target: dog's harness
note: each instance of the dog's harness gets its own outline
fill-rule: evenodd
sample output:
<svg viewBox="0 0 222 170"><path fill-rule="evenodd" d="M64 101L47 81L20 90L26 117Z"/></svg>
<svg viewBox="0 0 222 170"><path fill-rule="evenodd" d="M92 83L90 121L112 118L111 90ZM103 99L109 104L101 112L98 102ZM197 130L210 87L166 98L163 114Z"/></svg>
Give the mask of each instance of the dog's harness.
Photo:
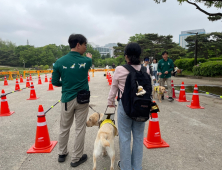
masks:
<svg viewBox="0 0 222 170"><path fill-rule="evenodd" d="M111 120L111 116L115 114L116 106L115 107L114 113L106 113L106 112L108 108L108 105L107 107L104 114L103 118L100 122L100 113L93 109L92 106L89 105L89 109L90 107L94 112L98 113L99 117L98 121L99 127L100 129L104 124L108 123L112 125L113 125L113 126L117 131L117 127L115 126L115 122L114 118L112 119Z"/></svg>
<svg viewBox="0 0 222 170"><path fill-rule="evenodd" d="M163 93L159 91L159 86L155 86L154 89L158 94L163 94Z"/></svg>
<svg viewBox="0 0 222 170"><path fill-rule="evenodd" d="M106 119L102 121L99 127L100 129L103 125L107 124L111 124L117 131L117 127L115 125L113 120L109 119Z"/></svg>

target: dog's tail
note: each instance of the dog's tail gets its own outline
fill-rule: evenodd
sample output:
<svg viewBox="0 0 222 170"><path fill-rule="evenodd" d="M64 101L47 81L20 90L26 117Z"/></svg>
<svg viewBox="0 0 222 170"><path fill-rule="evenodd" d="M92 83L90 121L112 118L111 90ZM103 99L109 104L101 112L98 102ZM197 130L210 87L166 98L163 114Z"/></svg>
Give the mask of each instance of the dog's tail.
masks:
<svg viewBox="0 0 222 170"><path fill-rule="evenodd" d="M103 147L109 147L110 145L109 141L107 141L106 136L106 134L101 134L100 137L101 142Z"/></svg>

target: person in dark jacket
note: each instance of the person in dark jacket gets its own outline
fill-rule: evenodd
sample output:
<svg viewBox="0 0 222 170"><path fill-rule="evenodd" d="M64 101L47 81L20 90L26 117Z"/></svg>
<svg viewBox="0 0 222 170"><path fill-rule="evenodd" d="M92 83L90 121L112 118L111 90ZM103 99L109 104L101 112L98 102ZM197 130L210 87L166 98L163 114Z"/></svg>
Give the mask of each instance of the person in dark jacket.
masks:
<svg viewBox="0 0 222 170"><path fill-rule="evenodd" d="M89 103L81 104L77 102L77 93L83 90L89 91L88 78L88 71L92 65L92 55L89 53L86 54L86 57L82 56L86 51L87 39L83 35L79 34L73 34L69 37L68 41L71 51L66 55L62 57L56 61L53 67L52 84L56 86L62 86L61 110L60 129L58 144L59 144L59 155L58 162L64 162L68 153L67 147L69 136L70 129L73 123L74 118L75 116L75 134L74 145L71 158L71 166L76 167L83 163L87 160L87 155L83 154L85 137L86 129L86 124L88 113L89 107Z"/></svg>
<svg viewBox="0 0 222 170"><path fill-rule="evenodd" d="M164 86L166 80L167 84L168 90L168 97L169 95L168 101L172 102L174 99L173 100L172 95L171 78L171 73L174 69L174 65L172 60L168 58L168 52L166 51L165 50L162 54L163 59L161 59L158 63L158 73L160 77L160 86ZM164 94L162 97L162 100L164 100Z"/></svg>

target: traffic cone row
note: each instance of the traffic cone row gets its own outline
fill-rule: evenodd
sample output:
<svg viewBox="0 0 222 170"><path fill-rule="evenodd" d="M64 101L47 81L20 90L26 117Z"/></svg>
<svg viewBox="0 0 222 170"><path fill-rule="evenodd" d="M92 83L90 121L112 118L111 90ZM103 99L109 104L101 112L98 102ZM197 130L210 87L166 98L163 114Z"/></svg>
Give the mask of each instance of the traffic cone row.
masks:
<svg viewBox="0 0 222 170"><path fill-rule="evenodd" d="M15 111L10 111L9 107L5 93L5 92L3 89L1 95L2 95L1 100L1 104L0 117L3 116L9 116L13 114L14 112Z"/></svg>
<svg viewBox="0 0 222 170"><path fill-rule="evenodd" d="M151 116L149 120L149 124L147 136L148 137L144 138L143 142L145 146L149 149L156 148L169 147L169 146L161 137L160 129L159 124L158 114L156 113L151 113Z"/></svg>
<svg viewBox="0 0 222 170"><path fill-rule="evenodd" d="M32 76L30 72L30 79L29 77L30 81L32 81Z"/></svg>
<svg viewBox="0 0 222 170"><path fill-rule="evenodd" d="M50 79L49 84L49 89L46 91L53 91L54 89L51 81L51 77Z"/></svg>
<svg viewBox="0 0 222 170"><path fill-rule="evenodd" d="M23 80L23 78L21 74L20 76L20 83L24 83Z"/></svg>
<svg viewBox="0 0 222 170"><path fill-rule="evenodd" d="M20 86L17 78L16 80L15 91L20 90Z"/></svg>
<svg viewBox="0 0 222 170"><path fill-rule="evenodd" d="M57 141L50 141L50 138L47 125L46 122L46 120L44 112L42 105L39 105L38 111L37 122L37 126L36 133L35 144L26 152L29 153L50 153L53 149L57 143Z"/></svg>
<svg viewBox="0 0 222 170"><path fill-rule="evenodd" d="M30 96L30 98L26 100L35 100L39 98L40 97L36 97L36 93L34 87L33 82L31 82Z"/></svg>
<svg viewBox="0 0 222 170"><path fill-rule="evenodd" d="M90 82L90 78L89 73L88 71L88 82Z"/></svg>
<svg viewBox="0 0 222 170"><path fill-rule="evenodd" d="M47 75L46 73L45 76L45 82L48 82Z"/></svg>
<svg viewBox="0 0 222 170"><path fill-rule="evenodd" d="M41 85L42 84L40 75L39 74L38 81L38 85Z"/></svg>
<svg viewBox="0 0 222 170"><path fill-rule="evenodd" d="M6 76L4 76L4 86L8 86L8 84Z"/></svg>
<svg viewBox="0 0 222 170"><path fill-rule="evenodd" d="M26 80L26 88L30 87L29 77L27 77Z"/></svg>
<svg viewBox="0 0 222 170"><path fill-rule="evenodd" d="M179 102L189 102L189 100L186 100L186 96L185 89L184 82L182 82L180 90L179 99L175 99Z"/></svg>
<svg viewBox="0 0 222 170"><path fill-rule="evenodd" d="M187 107L190 107L192 109L204 109L204 107L201 107L199 101L198 87L197 84L195 84L194 89L193 95L192 98L191 105L187 105Z"/></svg>

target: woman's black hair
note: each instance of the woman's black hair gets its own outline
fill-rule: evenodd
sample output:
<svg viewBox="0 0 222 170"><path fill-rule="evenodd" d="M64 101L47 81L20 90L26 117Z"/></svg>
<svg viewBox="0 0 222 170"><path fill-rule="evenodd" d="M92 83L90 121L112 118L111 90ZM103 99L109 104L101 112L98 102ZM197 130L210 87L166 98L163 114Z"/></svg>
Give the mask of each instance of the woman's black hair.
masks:
<svg viewBox="0 0 222 170"><path fill-rule="evenodd" d="M155 58L154 57L153 61L156 60L156 64L158 60Z"/></svg>
<svg viewBox="0 0 222 170"><path fill-rule="evenodd" d="M68 42L71 49L76 47L76 46L78 42L81 46L83 43L87 44L87 40L83 35L79 34L71 34L69 37Z"/></svg>
<svg viewBox="0 0 222 170"><path fill-rule="evenodd" d="M129 60L131 64L135 65L139 65L140 63L141 48L138 43L131 43L127 44L126 48L125 46L124 56L127 55L127 57Z"/></svg>

